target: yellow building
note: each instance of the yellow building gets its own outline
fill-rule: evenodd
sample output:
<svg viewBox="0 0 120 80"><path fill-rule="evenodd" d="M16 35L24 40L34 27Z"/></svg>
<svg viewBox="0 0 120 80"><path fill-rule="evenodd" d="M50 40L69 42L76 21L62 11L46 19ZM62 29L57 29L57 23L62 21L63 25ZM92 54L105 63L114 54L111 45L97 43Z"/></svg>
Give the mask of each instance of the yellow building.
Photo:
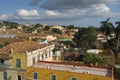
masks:
<svg viewBox="0 0 120 80"><path fill-rule="evenodd" d="M1 63L3 65L2 69L0 66L0 76L0 80L36 80L113 80L114 76L113 75L113 70L112 68L102 67L90 66L82 65L78 63L71 63L53 62L48 62L46 61L50 61L53 56L52 50L54 49L54 44L47 44L49 45L43 44L38 44L37 42L29 41L25 41L23 42L18 42L10 44L1 49L0 50L0 65L1 67ZM4 67L5 66L7 67Z"/></svg>
<svg viewBox="0 0 120 80"><path fill-rule="evenodd" d="M26 79L25 74L26 70L24 69L17 69L12 67L12 60L13 56L12 58L10 53L9 55L9 50L7 49L6 51L5 48L4 48L0 50L0 80L22 80L20 79L25 80ZM2 52L3 51L5 52Z"/></svg>
<svg viewBox="0 0 120 80"><path fill-rule="evenodd" d="M37 64L37 61L41 60L45 61L43 60L50 60L52 57L52 51L54 48L54 44L40 44L36 42L32 41L26 41L22 42L18 42L10 44L1 49L0 50L0 61L2 61L2 65L6 65L5 64L6 61L6 64L10 64L9 68L4 68L4 70L1 68L0 69L2 69L3 71L0 73L3 74L1 77L3 78L2 79L0 79L1 80L4 80L3 77L4 79L3 75L4 77L6 74L6 79L10 78L8 77L13 77L10 79L15 80L26 80L26 74L25 76L27 69L27 67L34 65L36 62ZM4 58L4 54L5 55L12 58L8 59L10 60L5 60ZM10 75L10 71L15 71L15 74L11 76ZM5 71L6 71L5 75L4 75L4 71Z"/></svg>
<svg viewBox="0 0 120 80"><path fill-rule="evenodd" d="M52 62L47 62L41 61L36 64L32 66L27 68L27 70L26 74L27 80L113 80L113 72L112 68L110 69L109 67L109 69L105 67L99 67L91 66L91 67L83 65L77 64L64 63Z"/></svg>

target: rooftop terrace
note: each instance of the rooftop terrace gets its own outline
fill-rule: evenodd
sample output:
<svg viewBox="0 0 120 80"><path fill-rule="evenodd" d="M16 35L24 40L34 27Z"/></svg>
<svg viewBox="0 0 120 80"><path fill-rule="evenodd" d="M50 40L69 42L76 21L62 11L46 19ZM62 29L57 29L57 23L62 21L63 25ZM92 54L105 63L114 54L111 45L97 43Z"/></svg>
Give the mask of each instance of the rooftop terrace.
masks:
<svg viewBox="0 0 120 80"><path fill-rule="evenodd" d="M78 63L73 63L75 64L69 63L55 62L51 62L39 61L38 63L32 66L32 67L37 68L41 68L54 70L65 71L70 72L81 73L95 75L102 76L106 76L111 77L112 75L112 68L103 67L91 66L82 65Z"/></svg>

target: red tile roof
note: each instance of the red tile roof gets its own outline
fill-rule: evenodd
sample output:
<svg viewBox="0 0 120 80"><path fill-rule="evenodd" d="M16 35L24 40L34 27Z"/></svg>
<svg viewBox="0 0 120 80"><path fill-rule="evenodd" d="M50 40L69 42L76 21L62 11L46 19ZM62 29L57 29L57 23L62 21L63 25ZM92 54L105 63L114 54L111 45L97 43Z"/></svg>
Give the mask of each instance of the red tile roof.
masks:
<svg viewBox="0 0 120 80"><path fill-rule="evenodd" d="M37 50L38 48L42 48L48 45L44 44L40 44L36 42L32 41L24 41L22 42L18 42L12 43L6 46L1 49L0 50L0 54L10 54L11 51L18 53L26 53L26 51L30 52L31 51Z"/></svg>
<svg viewBox="0 0 120 80"><path fill-rule="evenodd" d="M66 34L53 34L58 38L72 38L72 37Z"/></svg>

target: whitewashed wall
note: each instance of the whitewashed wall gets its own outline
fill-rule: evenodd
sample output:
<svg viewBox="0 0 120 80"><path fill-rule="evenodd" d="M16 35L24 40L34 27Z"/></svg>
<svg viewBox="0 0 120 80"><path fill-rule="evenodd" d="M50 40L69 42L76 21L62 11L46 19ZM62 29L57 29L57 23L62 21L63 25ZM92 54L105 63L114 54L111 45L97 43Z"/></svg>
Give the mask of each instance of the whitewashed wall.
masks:
<svg viewBox="0 0 120 80"><path fill-rule="evenodd" d="M33 64L33 58L35 58L35 62L36 64L38 60L42 60L44 61L51 57L52 57L52 50L54 49L55 45L53 44L54 45L49 45L43 48L38 49L40 48L37 49L37 50L30 52L26 52L27 54L27 66L32 66ZM47 58L46 56L47 53ZM43 59L42 58L43 55Z"/></svg>

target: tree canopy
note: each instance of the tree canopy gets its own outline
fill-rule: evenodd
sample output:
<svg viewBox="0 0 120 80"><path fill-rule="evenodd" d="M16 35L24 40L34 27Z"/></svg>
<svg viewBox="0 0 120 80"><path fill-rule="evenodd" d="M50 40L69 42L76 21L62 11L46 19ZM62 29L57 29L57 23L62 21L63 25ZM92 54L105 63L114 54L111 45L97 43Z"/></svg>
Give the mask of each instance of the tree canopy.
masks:
<svg viewBox="0 0 120 80"><path fill-rule="evenodd" d="M93 47L91 46L95 45L92 43L96 41L96 29L92 27L87 27L89 28L80 28L79 30L74 36L73 40L75 44L75 46L83 49L89 49Z"/></svg>
<svg viewBox="0 0 120 80"><path fill-rule="evenodd" d="M101 22L102 25L100 27L101 32L107 37L107 41L105 45L104 46L105 49L109 49L114 53L116 60L118 57L119 52L120 50L120 42L119 44L120 36L120 21L116 21L115 25L116 23L117 26L116 27L111 23L113 22L108 21L111 19L109 18L106 20ZM114 37L111 37L111 34L114 34Z"/></svg>
<svg viewBox="0 0 120 80"><path fill-rule="evenodd" d="M106 64L106 60L105 59L100 57L95 54L91 53L85 53L84 57L83 62L88 65L92 64L95 65L104 66Z"/></svg>
<svg viewBox="0 0 120 80"><path fill-rule="evenodd" d="M54 28L50 31L57 34L62 34L62 31L56 28Z"/></svg>

